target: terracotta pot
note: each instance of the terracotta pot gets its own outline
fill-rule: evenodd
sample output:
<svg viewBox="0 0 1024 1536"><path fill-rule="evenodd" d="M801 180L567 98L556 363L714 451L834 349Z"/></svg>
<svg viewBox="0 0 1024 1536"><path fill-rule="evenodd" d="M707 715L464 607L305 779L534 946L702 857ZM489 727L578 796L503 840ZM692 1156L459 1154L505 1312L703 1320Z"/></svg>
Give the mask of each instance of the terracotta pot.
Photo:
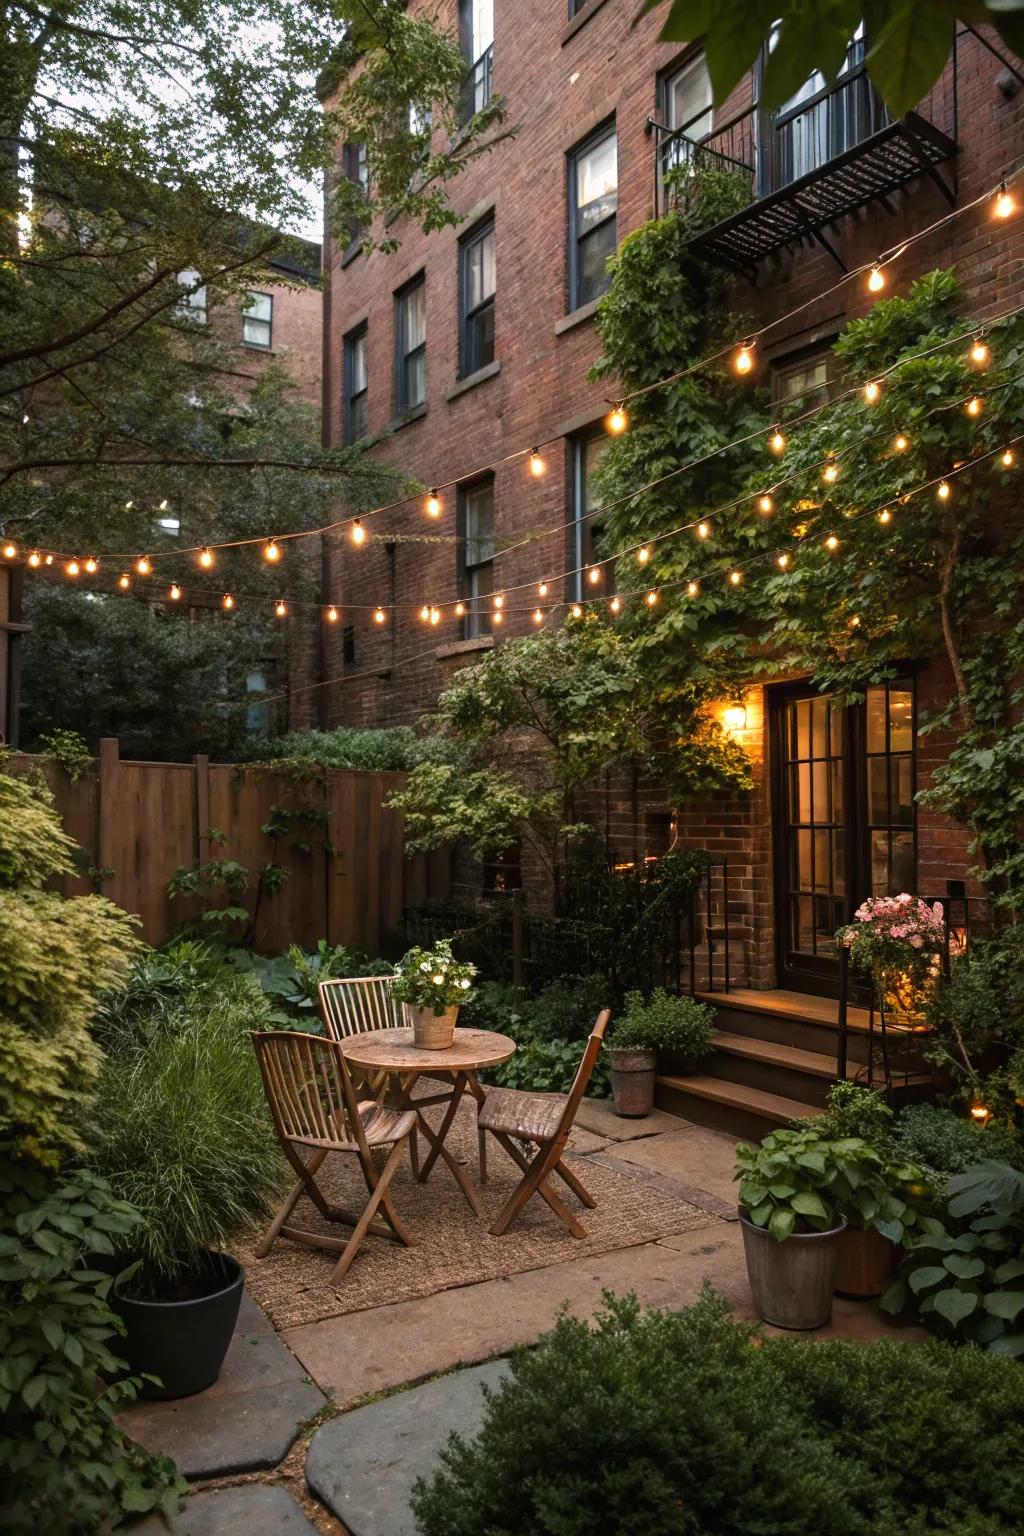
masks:
<svg viewBox="0 0 1024 1536"><path fill-rule="evenodd" d="M767 1230L754 1225L741 1211L740 1216L748 1275L755 1309L761 1320L782 1328L804 1331L818 1328L830 1322L840 1239L846 1225L844 1218L841 1225L822 1233L796 1234L777 1242Z"/></svg>
<svg viewBox="0 0 1024 1536"><path fill-rule="evenodd" d="M896 1248L892 1242L873 1229L866 1229L850 1224L841 1235L838 1246L838 1260L835 1279L835 1293L849 1299L872 1299L882 1294L888 1284L896 1264Z"/></svg>
<svg viewBox="0 0 1024 1536"><path fill-rule="evenodd" d="M652 1051L627 1048L611 1049L611 1073L613 1101L616 1114L622 1117L644 1117L650 1113L653 1107L656 1071L656 1054Z"/></svg>
<svg viewBox="0 0 1024 1536"><path fill-rule="evenodd" d="M459 1011L458 1005L449 1008L442 1014L436 1014L432 1008L402 1004L406 1023L412 1027L414 1045L423 1049L443 1050L451 1047Z"/></svg>

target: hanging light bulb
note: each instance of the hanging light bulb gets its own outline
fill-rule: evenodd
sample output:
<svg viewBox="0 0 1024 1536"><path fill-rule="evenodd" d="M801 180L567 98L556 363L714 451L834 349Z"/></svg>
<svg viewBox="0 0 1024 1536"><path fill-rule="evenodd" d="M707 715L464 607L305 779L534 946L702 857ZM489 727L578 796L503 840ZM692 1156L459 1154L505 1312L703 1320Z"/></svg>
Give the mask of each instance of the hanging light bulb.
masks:
<svg viewBox="0 0 1024 1536"><path fill-rule="evenodd" d="M383 625L386 621L386 616L384 610L378 606L374 613L374 621L379 625Z"/></svg>
<svg viewBox="0 0 1024 1536"><path fill-rule="evenodd" d="M768 493L763 493L758 499L758 508L761 513L766 515L771 513L774 509L774 501L772 496Z"/></svg>
<svg viewBox="0 0 1024 1536"><path fill-rule="evenodd" d="M544 616L542 611L539 607L534 610L533 617L533 622L538 625L542 623Z"/></svg>
<svg viewBox="0 0 1024 1536"><path fill-rule="evenodd" d="M120 589L125 590L130 589L131 579L127 572L122 572L118 578L118 585Z"/></svg>
<svg viewBox="0 0 1024 1536"><path fill-rule="evenodd" d="M492 624L500 626L504 621L504 614L499 610L492 612L491 619Z"/></svg>
<svg viewBox="0 0 1024 1536"><path fill-rule="evenodd" d="M884 289L886 282L886 278L881 266L877 261L872 266L867 282L867 286L869 291L877 293Z"/></svg>
<svg viewBox="0 0 1024 1536"><path fill-rule="evenodd" d="M993 215L1000 219L1009 218L1016 210L1015 200L1008 190L1004 179L1001 184L993 205Z"/></svg>
<svg viewBox="0 0 1024 1536"><path fill-rule="evenodd" d="M339 616L337 608L335 605L331 605L326 612L326 618L329 623L337 623Z"/></svg>
<svg viewBox="0 0 1024 1536"><path fill-rule="evenodd" d="M139 575L144 576L151 574L152 570L152 565L149 556L143 555L136 560L135 569Z"/></svg>
<svg viewBox="0 0 1024 1536"><path fill-rule="evenodd" d="M606 430L612 435L620 435L626 431L629 425L629 417L624 404L620 404L615 406L605 419Z"/></svg>
<svg viewBox="0 0 1024 1536"><path fill-rule="evenodd" d="M648 606L652 607L656 605L658 601L658 592L655 590L651 590L646 595L645 601Z"/></svg>
<svg viewBox="0 0 1024 1536"><path fill-rule="evenodd" d="M891 523L893 515L890 509L886 508L880 511L878 515L878 520L881 525L886 526Z"/></svg>
<svg viewBox="0 0 1024 1536"><path fill-rule="evenodd" d="M125 502L125 510L130 510L134 507L134 502L131 498Z"/></svg>
<svg viewBox="0 0 1024 1536"><path fill-rule="evenodd" d="M869 404L877 403L881 395L881 385L878 381L872 380L865 384L863 391L865 401Z"/></svg>
<svg viewBox="0 0 1024 1536"><path fill-rule="evenodd" d="M45 557L45 565L50 568L54 563L54 558L53 554L49 553Z"/></svg>
<svg viewBox="0 0 1024 1536"><path fill-rule="evenodd" d="M429 621L432 626L436 626L439 622L441 617L439 608L434 607L430 609Z"/></svg>
<svg viewBox="0 0 1024 1536"><path fill-rule="evenodd" d="M827 462L822 471L822 478L825 483L832 484L838 479L839 469L838 465L834 462Z"/></svg>
<svg viewBox="0 0 1024 1536"><path fill-rule="evenodd" d="M741 345L733 356L732 365L735 372L742 376L750 373L754 365L753 348L755 344L752 339Z"/></svg>
<svg viewBox="0 0 1024 1536"><path fill-rule="evenodd" d="M981 1102L975 1101L970 1105L969 1110L970 1115L973 1121L983 1127L991 1117L992 1112L990 1108Z"/></svg>
<svg viewBox="0 0 1024 1536"><path fill-rule="evenodd" d="M706 540L709 536L711 531L710 526L706 521L700 521L695 528L696 536L702 540Z"/></svg>
<svg viewBox="0 0 1024 1536"><path fill-rule="evenodd" d="M543 598L547 596L548 592L548 583L545 581L541 581L538 585L538 595Z"/></svg>
<svg viewBox="0 0 1024 1536"><path fill-rule="evenodd" d="M288 611L287 606L284 600L278 600L275 606L275 616L280 619L285 618Z"/></svg>
<svg viewBox="0 0 1024 1536"><path fill-rule="evenodd" d="M460 600L455 605L454 612L456 617L461 618L465 616L466 610L466 606L464 602Z"/></svg>
<svg viewBox="0 0 1024 1536"><path fill-rule="evenodd" d="M611 599L609 604L610 610L613 614L618 614L621 609L621 601L618 595L614 595Z"/></svg>
<svg viewBox="0 0 1024 1536"><path fill-rule="evenodd" d="M222 598L222 607L226 610L230 610L234 608L235 604L235 599L231 593L225 593Z"/></svg>
<svg viewBox="0 0 1024 1536"><path fill-rule="evenodd" d="M776 557L776 563L781 570L787 569L791 561L790 554L783 552Z"/></svg>
<svg viewBox="0 0 1024 1536"><path fill-rule="evenodd" d="M281 554L280 547L275 539L271 538L263 547L263 557L265 561L271 564L275 564L280 560Z"/></svg>
<svg viewBox="0 0 1024 1536"><path fill-rule="evenodd" d="M974 340L968 352L969 361L976 367L983 368L987 366L990 360L990 350L982 332Z"/></svg>
<svg viewBox="0 0 1024 1536"><path fill-rule="evenodd" d="M571 610L571 614L573 618L578 619L582 617L582 606L577 602L572 605Z"/></svg>
<svg viewBox="0 0 1024 1536"><path fill-rule="evenodd" d="M786 439L778 426L776 426L773 431L768 441L769 450L778 457L784 453L786 446Z"/></svg>
<svg viewBox="0 0 1024 1536"><path fill-rule="evenodd" d="M496 610L502 609L504 605L504 596L500 593L494 595L493 601L493 605Z"/></svg>
<svg viewBox="0 0 1024 1536"><path fill-rule="evenodd" d="M37 550L32 551L28 557L28 565L33 568L38 568L41 563L41 556Z"/></svg>
<svg viewBox="0 0 1024 1536"><path fill-rule="evenodd" d="M201 567L205 569L211 569L215 562L215 557L209 546L203 546L198 557L198 562Z"/></svg>
<svg viewBox="0 0 1024 1536"><path fill-rule="evenodd" d="M180 585L173 582L169 590L169 598L173 601L178 601L181 597L181 589Z"/></svg>
<svg viewBox="0 0 1024 1536"><path fill-rule="evenodd" d="M828 535L824 541L825 548L832 552L838 549L840 542L837 536L833 533Z"/></svg>
<svg viewBox="0 0 1024 1536"><path fill-rule="evenodd" d="M861 620L859 615L853 615L849 621L849 626L853 629L859 628L861 624Z"/></svg>
<svg viewBox="0 0 1024 1536"><path fill-rule="evenodd" d="M949 499L951 494L951 489L947 481L943 480L939 483L936 493L939 500L945 501Z"/></svg>
<svg viewBox="0 0 1024 1536"><path fill-rule="evenodd" d="M699 595L700 588L699 583L695 580L691 580L687 583L686 592L688 596L693 597Z"/></svg>
<svg viewBox="0 0 1024 1536"><path fill-rule="evenodd" d="M1000 456L1000 462L1004 468L1012 468L1015 463L1015 456L1011 448L1006 448Z"/></svg>
<svg viewBox="0 0 1024 1536"><path fill-rule="evenodd" d="M75 579L80 573L80 564L78 559L74 557L67 562L65 569L68 576Z"/></svg>
<svg viewBox="0 0 1024 1536"><path fill-rule="evenodd" d="M366 541L366 532L361 523L360 519L356 518L351 527L351 539L354 544L361 545Z"/></svg>
<svg viewBox="0 0 1024 1536"><path fill-rule="evenodd" d="M12 560L17 556L17 546L12 542L7 542L3 547L2 552L5 559Z"/></svg>
<svg viewBox="0 0 1024 1536"><path fill-rule="evenodd" d="M425 500L425 510L428 516L436 519L441 515L442 509L442 502L440 497L436 488L431 488Z"/></svg>
<svg viewBox="0 0 1024 1536"><path fill-rule="evenodd" d="M88 557L84 563L84 570L89 574L95 574L99 568L99 561L94 557Z"/></svg>
<svg viewBox="0 0 1024 1536"><path fill-rule="evenodd" d="M546 464L536 447L530 451L529 464L530 473L536 478L543 476L546 471Z"/></svg>
<svg viewBox="0 0 1024 1536"><path fill-rule="evenodd" d="M601 579L600 567L589 567L587 574L588 581L591 585L595 585L599 583Z"/></svg>
<svg viewBox="0 0 1024 1536"><path fill-rule="evenodd" d="M896 452L905 452L909 446L909 439L904 433L898 433L893 440L893 447Z"/></svg>
<svg viewBox="0 0 1024 1536"><path fill-rule="evenodd" d="M169 501L165 498L160 501L158 508L159 511L163 512L167 510L169 505Z"/></svg>
<svg viewBox="0 0 1024 1536"><path fill-rule="evenodd" d="M735 587L741 584L743 580L743 574L739 569L734 569L729 574L729 581L731 585Z"/></svg>
<svg viewBox="0 0 1024 1536"><path fill-rule="evenodd" d="M977 396L973 396L966 402L965 409L966 414L973 419L977 419L982 414L983 408L983 401L981 397Z"/></svg>
<svg viewBox="0 0 1024 1536"><path fill-rule="evenodd" d="M429 605L423 604L419 611L419 617L422 622L429 622L430 610Z"/></svg>
<svg viewBox="0 0 1024 1536"><path fill-rule="evenodd" d="M637 552L637 559L639 564L645 564L649 561L651 552L649 546L643 545Z"/></svg>

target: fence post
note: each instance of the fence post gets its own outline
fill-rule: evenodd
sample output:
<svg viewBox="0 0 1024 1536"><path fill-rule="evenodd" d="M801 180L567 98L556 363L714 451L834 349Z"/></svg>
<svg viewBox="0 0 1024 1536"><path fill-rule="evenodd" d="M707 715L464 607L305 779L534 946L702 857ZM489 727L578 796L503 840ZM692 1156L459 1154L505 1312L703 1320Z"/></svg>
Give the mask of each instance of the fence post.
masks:
<svg viewBox="0 0 1024 1536"><path fill-rule="evenodd" d="M523 895L520 888L512 891L512 977L514 987L521 988L524 984L524 965L523 942L524 933L523 914Z"/></svg>
<svg viewBox="0 0 1024 1536"><path fill-rule="evenodd" d="M211 822L210 811L210 795L209 754L201 753L194 756L196 822L196 855L198 864L207 864L210 860L210 841L209 834Z"/></svg>
<svg viewBox="0 0 1024 1536"><path fill-rule="evenodd" d="M117 738L102 738L99 743L99 776L97 806L96 860L99 869L114 869L114 876L105 876L99 884L107 885L110 880L117 878L115 858L115 832L118 821L117 788L119 772L119 742Z"/></svg>

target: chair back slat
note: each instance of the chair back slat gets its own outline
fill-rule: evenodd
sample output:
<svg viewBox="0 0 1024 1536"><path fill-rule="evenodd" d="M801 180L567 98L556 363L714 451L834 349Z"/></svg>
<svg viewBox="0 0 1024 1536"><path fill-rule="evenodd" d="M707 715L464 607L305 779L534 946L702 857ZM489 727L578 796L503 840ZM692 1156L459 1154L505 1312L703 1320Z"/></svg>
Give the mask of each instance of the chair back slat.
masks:
<svg viewBox="0 0 1024 1536"><path fill-rule="evenodd" d="M393 976L384 976L334 979L318 983L322 1015L328 1037L337 1040L361 1033L403 1026L402 1008L393 993Z"/></svg>
<svg viewBox="0 0 1024 1536"><path fill-rule="evenodd" d="M359 1115L356 1095L345 1058L337 1041L291 1031L265 1031L252 1034L265 1091L278 1134L282 1139L317 1146L346 1146L355 1141L366 1151L365 1135Z"/></svg>
<svg viewBox="0 0 1024 1536"><path fill-rule="evenodd" d="M567 1138L579 1106L590 1080L610 1017L610 1009L604 1009L599 1014L589 1037L585 1051L570 1090L553 1141L558 1142Z"/></svg>

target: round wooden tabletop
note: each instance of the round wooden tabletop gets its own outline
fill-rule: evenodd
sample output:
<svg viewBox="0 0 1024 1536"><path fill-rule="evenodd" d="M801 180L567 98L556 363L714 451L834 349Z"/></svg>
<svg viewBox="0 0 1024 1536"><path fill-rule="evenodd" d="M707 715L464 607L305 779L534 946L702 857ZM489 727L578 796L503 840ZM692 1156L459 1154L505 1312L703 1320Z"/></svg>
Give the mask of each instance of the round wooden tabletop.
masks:
<svg viewBox="0 0 1024 1536"><path fill-rule="evenodd" d="M454 1072L480 1070L498 1065L511 1057L516 1051L516 1041L500 1033L471 1028L456 1027L452 1046L442 1050L421 1048L413 1045L413 1031L409 1026L359 1033L343 1038L340 1044L346 1059L356 1066L369 1069L400 1072L434 1069Z"/></svg>

